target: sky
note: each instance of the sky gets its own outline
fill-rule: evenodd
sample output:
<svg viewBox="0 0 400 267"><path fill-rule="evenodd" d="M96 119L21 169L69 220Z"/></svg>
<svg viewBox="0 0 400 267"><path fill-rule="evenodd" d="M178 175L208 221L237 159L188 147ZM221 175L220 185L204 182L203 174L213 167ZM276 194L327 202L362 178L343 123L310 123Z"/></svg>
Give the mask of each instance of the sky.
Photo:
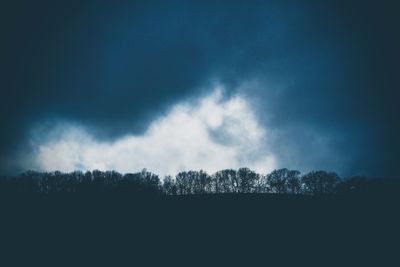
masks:
<svg viewBox="0 0 400 267"><path fill-rule="evenodd" d="M123 172L134 172L144 168L165 175L191 169L213 172L219 169L249 167L262 173L285 167L305 172L322 169L336 172L342 176L363 175L395 178L397 174L399 143L399 72L400 22L395 1L123 1L53 1L39 0L1 2L0 85L0 174L13 174L32 169L41 171L111 169Z"/></svg>

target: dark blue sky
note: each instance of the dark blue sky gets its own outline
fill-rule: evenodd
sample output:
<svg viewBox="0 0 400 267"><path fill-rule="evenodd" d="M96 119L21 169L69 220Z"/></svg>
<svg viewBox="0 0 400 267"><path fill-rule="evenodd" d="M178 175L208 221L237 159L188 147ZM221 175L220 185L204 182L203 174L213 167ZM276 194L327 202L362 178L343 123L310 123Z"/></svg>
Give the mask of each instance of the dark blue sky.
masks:
<svg viewBox="0 0 400 267"><path fill-rule="evenodd" d="M39 124L46 129L60 121L82 124L98 140L106 141L115 140L127 134L142 134L153 119L165 113L168 108L185 99L201 96L215 83L224 84L227 96L238 93L253 99L254 109L260 123L275 133L271 149L286 167L293 168L338 170L342 175L364 174L372 176L396 176L399 147L399 54L400 40L398 6L393 1L134 1L9 1L1 4L1 40L0 156L2 173L23 171L23 164L17 163L21 154L32 152L30 144L32 129Z"/></svg>

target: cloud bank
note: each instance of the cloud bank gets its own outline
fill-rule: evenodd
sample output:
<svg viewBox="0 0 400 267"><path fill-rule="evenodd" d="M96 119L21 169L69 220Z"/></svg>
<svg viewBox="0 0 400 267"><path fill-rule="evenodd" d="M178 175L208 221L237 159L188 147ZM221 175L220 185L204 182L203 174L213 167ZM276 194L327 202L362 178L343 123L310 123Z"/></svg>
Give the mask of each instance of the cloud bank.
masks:
<svg viewBox="0 0 400 267"><path fill-rule="evenodd" d="M249 102L245 97L237 95L224 99L222 88L217 88L210 94L194 101L187 101L175 105L168 112L151 123L143 135L128 135L113 141L99 141L84 128L71 124L58 125L49 131L46 141L32 142L34 147L33 164L34 168L43 171L52 171L56 170L65 171L98 169L103 170L116 170L122 172L133 172L146 168L163 176L169 174L173 175L180 171L201 169L211 172L227 168L249 167L259 172L268 172L276 167L276 160L273 154L268 149L268 132L258 122Z"/></svg>

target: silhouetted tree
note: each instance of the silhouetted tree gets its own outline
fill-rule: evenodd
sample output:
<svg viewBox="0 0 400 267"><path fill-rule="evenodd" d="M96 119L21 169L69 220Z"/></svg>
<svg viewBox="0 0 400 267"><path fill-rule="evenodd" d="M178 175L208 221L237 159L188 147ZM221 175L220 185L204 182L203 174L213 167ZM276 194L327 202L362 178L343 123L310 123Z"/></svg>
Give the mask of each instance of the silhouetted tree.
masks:
<svg viewBox="0 0 400 267"><path fill-rule="evenodd" d="M193 183L191 175L190 176L188 172L181 172L176 175L175 181L177 189L177 193L180 195L192 194L192 183Z"/></svg>
<svg viewBox="0 0 400 267"><path fill-rule="evenodd" d="M141 184L146 192L161 192L162 188L162 185L158 176L159 175L154 174L150 172L145 169L144 168L140 174L141 176Z"/></svg>
<svg viewBox="0 0 400 267"><path fill-rule="evenodd" d="M254 185L254 190L253 188L254 193L268 193L270 192L270 188L267 180L267 176L265 175L258 174L258 178L255 184Z"/></svg>
<svg viewBox="0 0 400 267"><path fill-rule="evenodd" d="M255 185L259 178L259 175L253 171L252 171L248 168L241 168L238 170L239 186L239 192L242 193L250 193L254 192Z"/></svg>
<svg viewBox="0 0 400 267"><path fill-rule="evenodd" d="M289 170L287 173L286 183L287 185L287 191L293 194L299 194L301 191L302 184L300 174L300 172L296 170Z"/></svg>
<svg viewBox="0 0 400 267"><path fill-rule="evenodd" d="M85 194L105 192L126 193L135 196L158 195L162 194L169 195L177 195L221 193L254 193L333 194L338 192L347 193L373 193L382 195L386 192L400 192L400 183L396 180L374 179L358 176L348 178L343 181L334 172L314 171L301 176L299 171L286 169L287 168L275 170L266 175L261 175L247 168L241 168L237 171L232 169L221 170L209 176L204 170L179 172L174 179L170 176L166 176L162 184L157 175L150 172L145 169L137 173L128 173L123 175L115 171L103 171L97 170L84 172L78 171L68 173L56 172L42 172L28 171L16 176L0 178L0 194L21 193L41 193L45 194L76 193Z"/></svg>
<svg viewBox="0 0 400 267"><path fill-rule="evenodd" d="M175 182L178 194L197 194L212 193L212 188L211 177L207 173L203 171L189 171L187 172L181 172L176 175Z"/></svg>
<svg viewBox="0 0 400 267"><path fill-rule="evenodd" d="M232 169L225 169L227 170L222 170L215 173L213 176L212 185L213 183L213 192L218 193L228 193L237 192L236 189L238 188L237 171Z"/></svg>
<svg viewBox="0 0 400 267"><path fill-rule="evenodd" d="M200 172L190 172L193 177L194 180L193 185L193 193L196 194L200 194L211 193L212 191L211 177L205 172L202 170L198 171Z"/></svg>
<svg viewBox="0 0 400 267"><path fill-rule="evenodd" d="M336 173L323 171L314 171L307 174L302 177L302 181L304 185L306 194L307 193L314 194L324 194L335 193L340 183L340 179Z"/></svg>
<svg viewBox="0 0 400 267"><path fill-rule="evenodd" d="M286 193L288 188L287 187L287 183L289 170L285 168L281 169L278 169L273 171L269 174L267 176L267 182L269 186L272 193Z"/></svg>
<svg viewBox="0 0 400 267"><path fill-rule="evenodd" d="M177 187L174 180L173 180L171 176L169 176L169 175L165 177L163 183L163 189L165 194L168 195L176 195L177 193Z"/></svg>

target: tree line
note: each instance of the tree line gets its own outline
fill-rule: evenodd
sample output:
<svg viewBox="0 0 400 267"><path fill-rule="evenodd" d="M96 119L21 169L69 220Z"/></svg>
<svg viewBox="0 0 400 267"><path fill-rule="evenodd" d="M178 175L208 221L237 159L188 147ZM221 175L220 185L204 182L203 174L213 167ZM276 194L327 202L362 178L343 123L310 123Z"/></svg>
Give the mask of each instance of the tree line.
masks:
<svg viewBox="0 0 400 267"><path fill-rule="evenodd" d="M333 172L321 171L313 171L302 175L298 170L277 169L266 175L257 173L247 168L241 168L237 170L231 169L222 170L210 175L204 171L187 171L179 172L175 177L167 176L161 180L159 176L144 169L140 172L123 174L113 171L101 171L97 170L84 172L80 171L65 173L57 171L53 172L44 172L28 171L16 176L9 176L0 178L0 190L3 194L10 193L43 193L47 194L58 193L96 193L109 192L126 193L136 195L194 195L205 194L250 193L297 194L315 195L328 194L335 194L345 192L357 192L375 190L383 185L387 187L387 182L382 183L382 179L370 179L360 176L343 179Z"/></svg>

